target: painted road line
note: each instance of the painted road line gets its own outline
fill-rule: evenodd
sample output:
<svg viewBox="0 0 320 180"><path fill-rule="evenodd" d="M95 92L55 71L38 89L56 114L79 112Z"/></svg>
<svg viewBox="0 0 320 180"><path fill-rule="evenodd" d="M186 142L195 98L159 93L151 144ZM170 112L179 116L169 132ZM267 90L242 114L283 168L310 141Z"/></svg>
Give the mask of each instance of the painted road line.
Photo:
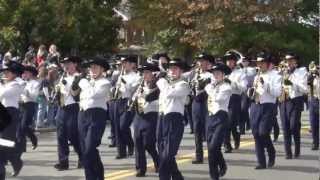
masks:
<svg viewBox="0 0 320 180"><path fill-rule="evenodd" d="M105 177L105 179L112 180L116 180L131 176L134 176L136 173L136 171L131 169L132 170L122 170L112 173L107 174ZM195 155L194 153L191 153L187 154L181 155L177 157L177 164L182 164L193 161L192 160L192 159ZM240 143L240 147L245 147L253 145L255 143L252 141L245 141L247 142L242 142ZM150 163L146 166L148 167L148 171L154 170L154 164L152 163ZM204 150L204 158L207 158L208 154L208 151L206 150ZM249 140L248 138L247 140Z"/></svg>
<svg viewBox="0 0 320 180"><path fill-rule="evenodd" d="M131 169L129 170L122 170L112 173L107 174L107 176L105 176L106 179L111 180L117 180L128 177L133 176L136 174L136 171ZM177 164L181 164L189 162L191 162L193 157L195 156L195 153L188 153L190 154L179 155L177 158ZM255 144L254 143L253 139L251 134L250 138L243 139L240 143L240 147L247 147ZM308 130L309 130L310 126L306 125L303 125L301 129L303 133L303 134L307 134ZM155 170L154 169L154 165L153 163L149 163L148 165L147 163L147 171ZM208 150L204 150L204 158L207 158L208 156ZM283 136L284 135L279 135L279 138Z"/></svg>

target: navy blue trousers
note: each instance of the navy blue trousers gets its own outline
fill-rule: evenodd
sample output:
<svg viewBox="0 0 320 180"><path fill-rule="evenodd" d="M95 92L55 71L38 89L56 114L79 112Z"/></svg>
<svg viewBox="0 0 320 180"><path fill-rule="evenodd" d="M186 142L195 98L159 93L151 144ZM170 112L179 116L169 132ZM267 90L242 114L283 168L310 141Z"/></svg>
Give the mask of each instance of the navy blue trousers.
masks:
<svg viewBox="0 0 320 180"><path fill-rule="evenodd" d="M73 147L75 151L78 155L80 162L81 160L81 155L79 139L78 130L78 121L79 105L75 103L64 107L59 107L58 111L57 120L57 130L58 150L58 154L59 162L68 163L68 159L70 151L69 148L69 142Z"/></svg>
<svg viewBox="0 0 320 180"><path fill-rule="evenodd" d="M198 160L203 160L203 143L205 135L206 130L205 130L207 111L207 105L206 101L200 102L193 100L192 105L192 116L194 128L195 144L196 152L195 152L197 161Z"/></svg>
<svg viewBox="0 0 320 180"><path fill-rule="evenodd" d="M246 129L250 129L249 111L249 109L251 102L247 95L244 92L241 96L241 113L239 121L239 126L240 132L241 134L245 134Z"/></svg>
<svg viewBox="0 0 320 180"><path fill-rule="evenodd" d="M232 96L230 97L228 113L228 124L225 137L224 143L226 147L230 147L231 149L231 133L235 142L240 142L240 133L238 130L238 126L240 121L241 115L241 96L236 94L232 94Z"/></svg>
<svg viewBox="0 0 320 180"><path fill-rule="evenodd" d="M309 115L311 127L312 134L313 144L315 147L319 147L319 99L312 97L309 101Z"/></svg>
<svg viewBox="0 0 320 180"><path fill-rule="evenodd" d="M273 112L275 111L277 107L275 104L271 103L260 104L252 103L250 109L250 121L251 127L255 142L255 147L256 155L258 162L259 165L266 167L266 162L265 149L267 150L269 158L269 160L274 160L276 152L272 142L270 134L273 127L275 118L274 117L275 113Z"/></svg>
<svg viewBox="0 0 320 180"><path fill-rule="evenodd" d="M209 166L210 176L212 180L219 180L219 168L223 167L224 169L227 166L222 153L221 151L221 147L223 143L224 138L228 123L228 116L227 112L223 111L218 111L215 115L211 115L207 117L206 129L207 135L206 135L208 150L208 160Z"/></svg>
<svg viewBox="0 0 320 180"><path fill-rule="evenodd" d="M35 142L37 138L32 127L33 123L33 121L37 112L37 108L38 104L34 102L26 102L28 103L23 103L21 107L22 115L21 125L20 132L22 136L26 136L29 137L32 143L36 143Z"/></svg>
<svg viewBox="0 0 320 180"><path fill-rule="evenodd" d="M81 146L82 162L84 167L86 180L104 180L104 168L97 147L101 144L101 140L106 126L107 115L107 111L101 108L93 108L87 110L83 112L79 112L79 137Z"/></svg>
<svg viewBox="0 0 320 180"><path fill-rule="evenodd" d="M180 144L183 136L184 128L184 122L183 124L184 119L183 115L179 113L167 113L169 114L159 116L158 124L157 129L157 138L159 154L159 176L160 180L181 179L183 179L182 175L178 168L175 157L179 149Z"/></svg>
<svg viewBox="0 0 320 180"><path fill-rule="evenodd" d="M11 117L11 122L9 126L2 132L0 137L9 140L14 141L16 144L14 148L0 147L1 158L0 159L0 173L5 171L4 165L5 165L7 161L9 161L14 169L16 169L21 166L23 162L21 158L21 156L25 149L25 140L23 136L19 133L21 126L21 116L20 111L16 108L12 107L8 107L7 110Z"/></svg>
<svg viewBox="0 0 320 180"><path fill-rule="evenodd" d="M134 117L134 113L132 112L127 111L127 107L128 99L118 99L120 100L116 100L116 103L114 113L115 131L117 147L118 155L122 156L126 156L127 154L127 147L129 148L133 148L134 144L130 127Z"/></svg>
<svg viewBox="0 0 320 180"><path fill-rule="evenodd" d="M274 111L274 117L273 115L274 120L273 131L274 140L276 140L278 137L280 133L280 129L279 124L277 118L278 112L278 107L277 109L278 105L278 104L277 102L276 107Z"/></svg>
<svg viewBox="0 0 320 180"><path fill-rule="evenodd" d="M113 116L115 116L116 101L112 101L108 102L108 116L110 120L111 125L110 132L111 144L116 144L115 129L115 119L117 119Z"/></svg>
<svg viewBox="0 0 320 180"><path fill-rule="evenodd" d="M159 161L159 157L158 153L156 149L156 133L157 123L158 113L156 112L148 112L150 113L140 115L136 113L134 120L134 133L135 151L135 155L136 169L137 171L145 173L147 169L146 166L147 163L146 156L145 152L147 151L151 156L153 160L155 168L158 168Z"/></svg>
<svg viewBox="0 0 320 180"><path fill-rule="evenodd" d="M287 156L292 156L292 151L291 146L292 142L292 138L293 136L295 147L295 154L296 156L300 155L300 147L301 131L300 133L301 127L301 113L303 110L304 100L302 96L289 100L281 103L280 104L280 115L284 137L284 141L285 151Z"/></svg>

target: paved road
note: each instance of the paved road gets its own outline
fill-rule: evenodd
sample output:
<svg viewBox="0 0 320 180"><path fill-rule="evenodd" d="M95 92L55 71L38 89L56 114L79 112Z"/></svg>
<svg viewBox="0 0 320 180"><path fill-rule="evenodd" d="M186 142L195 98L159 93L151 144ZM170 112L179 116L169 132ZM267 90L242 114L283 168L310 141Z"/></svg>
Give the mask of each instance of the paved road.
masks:
<svg viewBox="0 0 320 180"><path fill-rule="evenodd" d="M279 136L279 141L275 143L277 152L276 164L274 168L263 170L254 170L256 163L255 153L251 135L246 135L241 145L240 149L231 154L225 154L228 166L228 171L226 175L223 179L226 180L282 180L286 179L295 180L318 180L319 176L319 151L311 151L311 138L308 132L308 123L306 114L303 115L304 123L302 142L302 154L299 159L287 160L284 157L283 137ZM30 143L28 148L28 152L23 155L25 165L19 177L15 178L7 178L14 180L77 180L84 179L84 175L83 170L76 169L77 158L74 153L71 153L70 164L70 171L57 172L52 166L56 163L57 155L56 137L55 133L41 133L39 136L39 147L34 151L30 149ZM110 180L123 179L128 179L132 180L139 179L150 180L157 179L157 175L153 172L154 170L150 168L147 173L147 177L143 178L134 178L134 158L119 160L115 160L115 149L106 147L108 143L107 136L109 131L107 130L100 148L101 153L105 167L106 179ZM207 159L203 165L192 165L191 161L193 157L194 145L193 135L189 134L189 128L186 128L183 140L178 157L178 164L186 180L202 180L209 179ZM8 174L11 170L9 165L7 168ZM149 158L150 167L153 166Z"/></svg>

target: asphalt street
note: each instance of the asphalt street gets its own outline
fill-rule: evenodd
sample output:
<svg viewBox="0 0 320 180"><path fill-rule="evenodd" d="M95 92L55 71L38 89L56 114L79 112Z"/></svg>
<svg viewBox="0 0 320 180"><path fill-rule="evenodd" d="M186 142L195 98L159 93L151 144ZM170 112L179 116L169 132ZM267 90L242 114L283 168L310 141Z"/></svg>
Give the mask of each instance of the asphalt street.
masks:
<svg viewBox="0 0 320 180"><path fill-rule="evenodd" d="M254 170L256 163L254 144L250 131L244 136L239 150L235 150L232 154L224 154L228 167L227 174L221 179L228 180L315 180L319 179L319 168L320 164L319 159L319 151L311 151L311 137L309 131L309 124L307 114L303 114L302 142L301 157L297 159L287 160L285 158L283 142L283 138L281 134L277 143L275 143L277 154L275 167L263 170ZM29 142L27 153L23 154L24 166L19 176L15 178L8 177L9 180L77 180L84 179L84 171L81 169L76 169L77 158L71 148L70 161L70 170L66 171L57 171L52 167L57 161L57 147L56 134L53 132L42 132L38 134L39 140L39 147L35 150L31 150L31 146ZM152 162L150 157L148 157L149 168L147 173L147 177L139 178L135 178L135 170L134 157L130 157L122 160L115 160L116 153L116 149L108 147L108 141L109 127L107 127L100 150L105 169L105 175L107 180L126 179L134 180L137 179L149 180L158 179L157 175L154 171ZM190 164L194 155L194 139L187 125L184 136L177 159L179 167L186 180L202 180L209 179L207 158L203 164L197 165ZM7 173L9 174L12 170L10 165L7 165Z"/></svg>

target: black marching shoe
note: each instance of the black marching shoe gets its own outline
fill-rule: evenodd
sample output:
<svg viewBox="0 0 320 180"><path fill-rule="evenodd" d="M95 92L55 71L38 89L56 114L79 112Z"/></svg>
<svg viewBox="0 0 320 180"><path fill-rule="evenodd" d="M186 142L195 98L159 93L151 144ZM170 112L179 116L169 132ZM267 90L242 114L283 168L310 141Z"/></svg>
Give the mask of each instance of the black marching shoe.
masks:
<svg viewBox="0 0 320 180"><path fill-rule="evenodd" d="M225 149L224 153L232 153L232 147L231 146L229 147L225 147Z"/></svg>
<svg viewBox="0 0 320 180"><path fill-rule="evenodd" d="M266 169L266 166L259 165L254 168L257 170Z"/></svg>
<svg viewBox="0 0 320 180"><path fill-rule="evenodd" d="M319 150L319 145L317 145L313 144L312 148L310 149L314 151L315 150Z"/></svg>
<svg viewBox="0 0 320 180"><path fill-rule="evenodd" d="M65 162L60 162L56 164L55 163L54 168L57 169L59 171L64 171L69 169L69 164Z"/></svg>
<svg viewBox="0 0 320 180"><path fill-rule="evenodd" d="M0 176L0 180L5 180L5 173L1 173Z"/></svg>
<svg viewBox="0 0 320 180"><path fill-rule="evenodd" d="M238 140L234 142L234 149L237 149L235 150L239 149L240 145L240 140Z"/></svg>
<svg viewBox="0 0 320 180"><path fill-rule="evenodd" d="M182 174L180 173L182 172L179 172L172 174L172 180L184 180L184 178Z"/></svg>
<svg viewBox="0 0 320 180"><path fill-rule="evenodd" d="M138 171L137 170L136 177L145 177L146 176L145 173L146 172Z"/></svg>
<svg viewBox="0 0 320 180"><path fill-rule="evenodd" d="M133 156L134 154L134 146L132 145L133 146L129 146L128 149L128 156Z"/></svg>
<svg viewBox="0 0 320 180"><path fill-rule="evenodd" d="M192 161L192 164L203 164L203 160L201 159L196 159Z"/></svg>
<svg viewBox="0 0 320 180"><path fill-rule="evenodd" d="M114 158L117 159L125 159L126 157L126 155L118 155Z"/></svg>
<svg viewBox="0 0 320 180"><path fill-rule="evenodd" d="M227 167L226 166L222 166L221 168L220 166L219 176L222 177L226 174L227 170Z"/></svg>
<svg viewBox="0 0 320 180"><path fill-rule="evenodd" d="M82 161L78 161L77 168L78 169L82 169L83 167L82 163L80 162Z"/></svg>
<svg viewBox="0 0 320 180"><path fill-rule="evenodd" d="M272 158L270 158L268 164L268 168L270 168L274 166L275 164L275 158L270 159Z"/></svg>
<svg viewBox="0 0 320 180"><path fill-rule="evenodd" d="M113 148L117 146L116 145L115 143L112 143L108 145L109 148Z"/></svg>
<svg viewBox="0 0 320 180"><path fill-rule="evenodd" d="M13 166L13 173L11 174L13 178L14 177L18 176L18 175L20 172L23 166L23 164L22 160L20 160L18 165L17 166Z"/></svg>
<svg viewBox="0 0 320 180"><path fill-rule="evenodd" d="M288 159L292 159L292 154L287 154L285 158Z"/></svg>
<svg viewBox="0 0 320 180"><path fill-rule="evenodd" d="M158 163L154 163L155 174L156 173L160 172L159 171L159 167Z"/></svg>
<svg viewBox="0 0 320 180"><path fill-rule="evenodd" d="M32 150L35 150L38 146L38 138L35 136L34 136L30 138L32 145Z"/></svg>

